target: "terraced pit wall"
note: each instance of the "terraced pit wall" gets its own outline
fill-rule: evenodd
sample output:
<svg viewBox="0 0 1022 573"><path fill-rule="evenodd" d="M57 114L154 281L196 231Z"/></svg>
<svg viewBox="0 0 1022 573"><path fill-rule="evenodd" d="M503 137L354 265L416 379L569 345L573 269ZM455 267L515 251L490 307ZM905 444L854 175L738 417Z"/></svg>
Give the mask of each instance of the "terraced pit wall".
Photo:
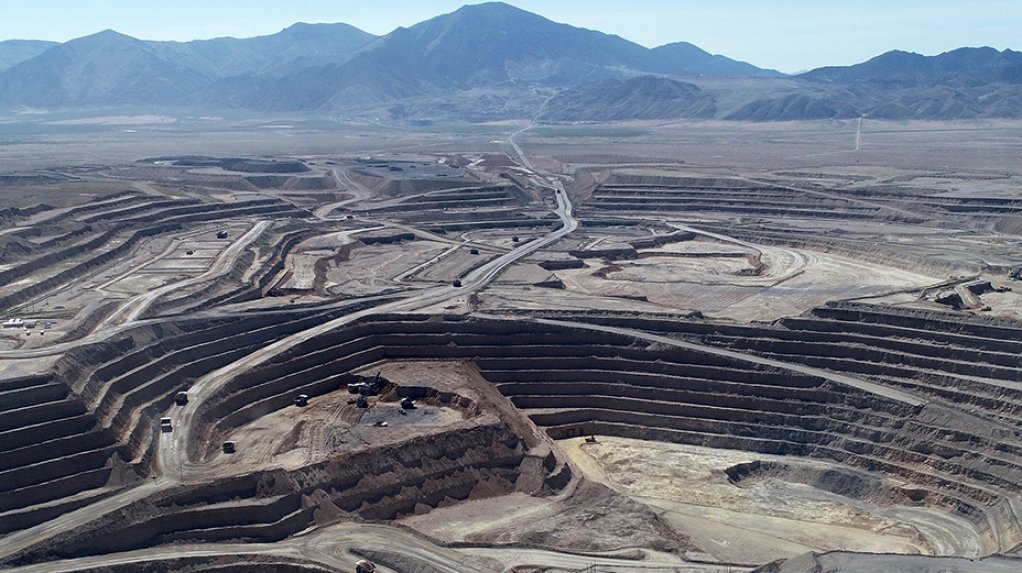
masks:
<svg viewBox="0 0 1022 573"><path fill-rule="evenodd" d="M337 573L334 569L316 563L256 553L250 554L236 554L214 557L187 557L140 559L135 562L75 569L75 573L153 573L167 571L178 573L264 573L268 571L275 573Z"/></svg>
<svg viewBox="0 0 1022 573"><path fill-rule="evenodd" d="M1017 357L1022 351L1022 324L1006 319L846 302L833 302L796 317L783 319L771 325L747 325L650 317L621 313L612 315L591 313L540 313L546 316L666 334L794 363L799 363L860 376L913 393L920 397L949 403L969 414L981 417L998 436L1017 436L1022 425L1022 389L1015 386L1022 381L1022 372Z"/></svg>
<svg viewBox="0 0 1022 573"><path fill-rule="evenodd" d="M315 395L339 389L344 373L383 359L472 359L501 392L555 439L596 433L824 459L902 479L913 484L912 500L945 507L973 521L986 535L986 542L992 551L1022 539L1013 492L1022 485L1022 448L998 445L982 427L970 422L970 414L914 405L815 377L713 354L647 343L612 333L529 323L414 316L375 317L306 342L280 358L227 383L198 413L199 426L211 444L238 427L286 405L295 393ZM199 458L212 452L194 451Z"/></svg>
<svg viewBox="0 0 1022 573"><path fill-rule="evenodd" d="M0 502L0 532L27 528L109 494L148 472L158 434L157 420L170 405L176 392L185 390L193 380L283 337L375 303L353 303L350 307L327 310L307 309L212 320L163 321L134 329L108 341L77 347L58 360L49 376L42 378L0 380Z"/></svg>
<svg viewBox="0 0 1022 573"><path fill-rule="evenodd" d="M71 240L94 231L91 225L85 225L79 228L57 236L37 244L38 248L46 250L54 248Z"/></svg>
<svg viewBox="0 0 1022 573"><path fill-rule="evenodd" d="M452 359L472 362L520 411L555 439L595 433L826 460L908 482L901 492L908 503L943 507L973 522L987 552L1003 551L1021 542L1017 493L1022 487L1022 446L997 434L1020 425L969 404L926 402L928 377L904 380L906 390L925 399L919 405L811 375L710 352L653 342L588 326L569 326L521 320L469 319L462 316L376 315L311 339L224 385L198 408L190 457L196 461L216 454L212 446L233 430L288 405L295 394L319 395L340 390L352 371L382 360ZM41 408L60 407L68 412L39 423L79 456L42 460L53 473L46 483L21 483L34 473L22 466L0 473L0 483L35 488L37 500L60 500L63 494L51 495L56 480L78 483L110 474L102 461L115 453L145 467L156 417L188 379L209 372L275 339L353 309L332 313L258 316L224 322L161 327L72 353L55 368L53 378L83 396L54 400L52 381L18 382L36 388L39 406L0 411L0 432L16 428ZM330 482L326 474L287 475L301 483L302 502L272 498L273 485L267 482L251 496L233 488L229 498L275 507L260 524L210 525L199 533L178 521L153 521L146 544L172 539L271 538L333 508L374 518L408 511L407 501L372 488L438 480L415 495L428 499L442 489L451 500L483 483L479 491L503 492L511 482L541 493L560 489L570 474L554 460L530 460L517 435L515 446L503 427L493 427L469 441L444 442L451 448L440 466L423 466L424 455L391 451L391 458L408 455L408 466L374 466L375 475L394 476L394 482ZM728 344L762 338L774 331L758 326L743 332L734 325L707 326L703 321L679 321L672 327L686 336L725 336ZM844 330L854 332L856 324L877 325L887 319L860 306L835 305L822 310L860 313L845 316ZM947 339L983 346L982 334L1004 333L1002 324L964 324ZM86 423L95 411L92 442L74 448L74 424ZM902 311L904 323L939 328L947 322ZM85 539L60 555L90 551ZM982 382L960 376L980 393L989 390ZM117 442L99 440L103 432L116 434ZM752 351L776 355L782 346ZM519 480L523 467L529 467L531 478ZM458 448L480 453L464 459ZM351 505L369 498L373 508ZM480 460L501 460L498 468ZM111 528L129 527L110 521ZM880 373L885 363L873 362Z"/></svg>
<svg viewBox="0 0 1022 573"><path fill-rule="evenodd" d="M3 563L9 566L48 560L116 552L172 542L207 542L237 539L261 542L279 541L314 524L355 517L371 520L391 519L472 498L489 497L513 492L523 477L527 452L521 439L502 426L481 426L416 439L366 452L350 453L294 471L264 471L202 485L182 486L132 504L85 527L14 555Z"/></svg>
<svg viewBox="0 0 1022 573"><path fill-rule="evenodd" d="M268 294L276 278L285 268L287 256L303 241L318 235L318 231L310 230L288 232L278 238L270 255L260 266L248 283L237 284L238 279L253 262L253 255L248 251L238 259L227 274L216 279L199 291L182 297L161 300L151 306L144 315L148 317L158 316L176 308L186 307L192 312L212 308L216 306L243 302L257 299Z"/></svg>
<svg viewBox="0 0 1022 573"><path fill-rule="evenodd" d="M120 244L68 269L0 298L0 308L9 308L25 301L39 294L49 291L123 255L132 249L144 238L181 229L178 223L165 223L160 225L133 232L129 238ZM61 252L57 258L46 255L10 270L22 277L72 256L68 251L75 250L75 254L90 251L107 242L117 233L110 231L83 245ZM98 243L93 247L88 247L93 243Z"/></svg>
<svg viewBox="0 0 1022 573"><path fill-rule="evenodd" d="M160 298L149 305L141 314L141 318L146 319L174 313L182 313L195 312L214 307L231 298L256 289L250 284L244 284L241 279L244 274L255 261L255 253L250 250L246 250L236 258L228 272L212 280L200 289L174 297Z"/></svg>
<svg viewBox="0 0 1022 573"><path fill-rule="evenodd" d="M37 204L35 205L21 208L17 207L7 207L0 210L0 220L8 221L15 219L26 218L42 212L53 209L53 206L46 204ZM5 178L0 178L0 181L4 181Z"/></svg>

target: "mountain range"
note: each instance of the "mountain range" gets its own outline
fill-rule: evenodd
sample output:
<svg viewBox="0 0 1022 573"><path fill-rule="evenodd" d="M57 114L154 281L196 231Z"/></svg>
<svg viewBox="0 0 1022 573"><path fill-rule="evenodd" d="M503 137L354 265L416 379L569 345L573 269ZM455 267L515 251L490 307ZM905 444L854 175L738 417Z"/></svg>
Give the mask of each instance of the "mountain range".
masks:
<svg viewBox="0 0 1022 573"><path fill-rule="evenodd" d="M1022 117L1022 52L968 47L931 57L894 51L854 66L821 68L793 77L708 52L683 41L650 49L616 36L555 22L501 2L470 5L379 37L345 24L297 24L270 36L173 42L143 41L109 30L63 43L31 41L0 41L0 110L107 110L124 107L164 110L240 110L357 117L381 117L393 120L455 119L469 121L534 117L546 122L607 121L635 119L710 118L759 121L867 117L890 119L947 119Z"/></svg>
<svg viewBox="0 0 1022 573"><path fill-rule="evenodd" d="M0 41L0 71L5 70L23 61L28 60L57 45L57 43L44 41L30 40L10 40L6 41Z"/></svg>

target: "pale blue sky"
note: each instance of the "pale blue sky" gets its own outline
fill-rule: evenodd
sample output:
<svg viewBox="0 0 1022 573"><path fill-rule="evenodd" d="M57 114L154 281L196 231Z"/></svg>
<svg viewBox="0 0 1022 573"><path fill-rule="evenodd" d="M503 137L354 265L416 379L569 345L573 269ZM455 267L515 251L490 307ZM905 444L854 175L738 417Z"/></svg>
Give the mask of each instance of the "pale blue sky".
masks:
<svg viewBox="0 0 1022 573"><path fill-rule="evenodd" d="M788 73L825 65L847 65L895 48L931 55L959 47L988 45L998 48L1022 49L1022 1L1013 0L666 0L515 0L509 3L559 22L615 34L649 47L685 40L710 51ZM458 8L465 0L67 0L0 0L0 39L42 39L62 41L110 28L138 38L154 40L185 40L223 36L243 37L273 33L295 22L345 22L379 35Z"/></svg>

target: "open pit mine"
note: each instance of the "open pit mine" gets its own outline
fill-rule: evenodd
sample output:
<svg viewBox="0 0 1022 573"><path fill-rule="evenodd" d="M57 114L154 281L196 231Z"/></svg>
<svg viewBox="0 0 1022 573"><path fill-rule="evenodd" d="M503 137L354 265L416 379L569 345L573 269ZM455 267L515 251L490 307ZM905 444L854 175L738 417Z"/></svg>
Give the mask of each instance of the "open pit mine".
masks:
<svg viewBox="0 0 1022 573"><path fill-rule="evenodd" d="M475 150L458 142L361 153L254 156L160 155L109 165L94 162L4 175L0 260L0 569L14 573L283 572L481 573L578 571L626 573L872 571L1022 572L1022 296L1022 200L1019 175L886 164L727 167L708 161L652 160L626 143L565 143L566 136L526 129Z"/></svg>

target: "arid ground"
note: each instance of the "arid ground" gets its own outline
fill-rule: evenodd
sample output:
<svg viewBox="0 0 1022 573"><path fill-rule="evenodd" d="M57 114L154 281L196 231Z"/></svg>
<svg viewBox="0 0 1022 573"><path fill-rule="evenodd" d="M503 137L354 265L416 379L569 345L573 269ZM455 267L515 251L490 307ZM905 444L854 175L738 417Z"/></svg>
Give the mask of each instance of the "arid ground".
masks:
<svg viewBox="0 0 1022 573"><path fill-rule="evenodd" d="M13 571L350 571L364 558L383 571L461 573L519 571L1016 571L1022 542L1022 282L1022 123L864 122L857 150L855 123L639 122L608 125L487 124L409 129L274 117L255 120L156 117L142 114L68 124L14 118L0 125L0 310L0 567Z"/></svg>

